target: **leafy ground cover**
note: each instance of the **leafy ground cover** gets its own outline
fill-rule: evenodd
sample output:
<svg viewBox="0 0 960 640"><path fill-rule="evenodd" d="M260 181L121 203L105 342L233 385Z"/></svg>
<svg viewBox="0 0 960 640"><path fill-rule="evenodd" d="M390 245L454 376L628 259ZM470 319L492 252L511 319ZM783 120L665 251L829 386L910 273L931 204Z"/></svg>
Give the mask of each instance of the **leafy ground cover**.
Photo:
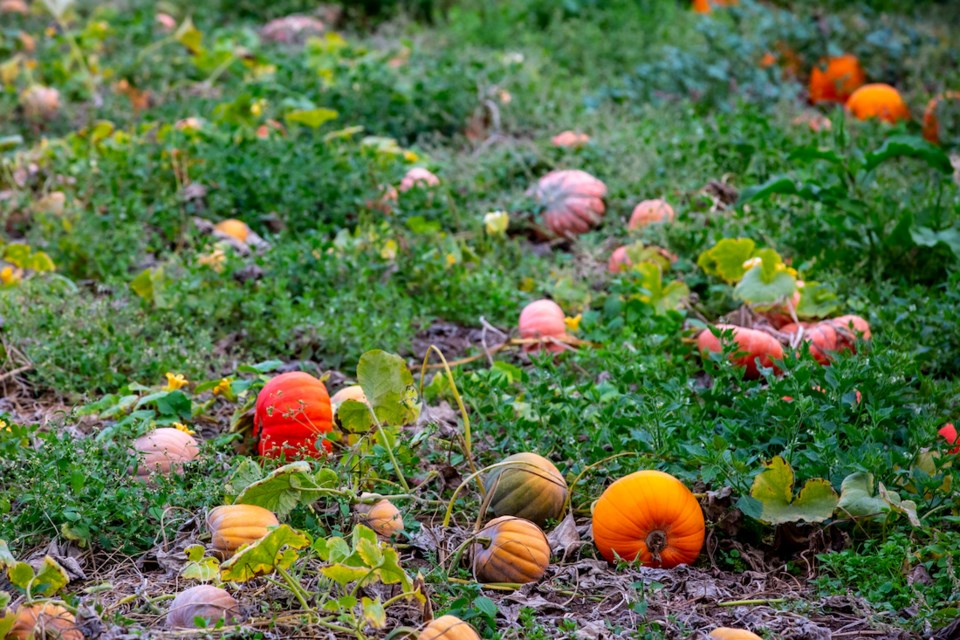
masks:
<svg viewBox="0 0 960 640"><path fill-rule="evenodd" d="M947 3L741 3L700 14L682 1L434 3L184 2L24 3L0 2L0 453L0 613L54 601L77 620L61 637L416 637L430 619L455 614L487 638L700 638L719 626L746 628L766 638L957 638L960 567L954 431L960 400L960 270L960 119L957 10ZM692 491L706 520L702 551L690 564L608 562L594 543L592 508L607 486L639 469L667 471ZM478 576L471 559L498 504L488 494L505 457L532 451L552 461L569 492L541 523L552 551L544 576L525 585ZM295 370L317 376L331 392L359 383L367 402L337 401L336 417L312 415L325 433L306 443L319 457L269 456L256 400L270 379ZM856 56L866 82L896 86L910 113L896 122L856 119L838 102L810 103L813 71L843 53ZM537 181L555 170L581 170L602 181L604 209L587 234L557 235L555 203ZM266 508L279 526L237 554L221 553L206 516L224 503ZM166 616L176 595L200 583L227 587L237 615L193 631L173 629ZM199 449L171 473L153 473L138 450L157 428L193 432ZM544 297L560 306L560 334L543 345L521 333L521 309ZM732 333L755 329L778 349L772 359L739 358ZM630 224L635 204L663 198L674 213L658 224ZM869 322L870 336L841 324L800 326L792 321L850 316ZM386 530L370 514L384 495L398 508ZM0 618L0 637L13 625L13 613ZM699 353L711 337L722 353ZM269 22L298 12L300 22Z"/></svg>

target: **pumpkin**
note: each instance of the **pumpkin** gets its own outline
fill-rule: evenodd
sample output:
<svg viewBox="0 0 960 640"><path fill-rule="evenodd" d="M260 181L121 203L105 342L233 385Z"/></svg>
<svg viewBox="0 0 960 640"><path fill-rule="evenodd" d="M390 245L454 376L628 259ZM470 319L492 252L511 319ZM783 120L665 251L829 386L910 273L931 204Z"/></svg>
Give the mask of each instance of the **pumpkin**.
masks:
<svg viewBox="0 0 960 640"><path fill-rule="evenodd" d="M527 520L511 516L502 516L492 520L477 533L477 537L487 539L472 546L474 576L482 583L518 583L523 584L537 581L545 574L550 558L550 546L544 533L537 525Z"/></svg>
<svg viewBox="0 0 960 640"><path fill-rule="evenodd" d="M675 217L675 213L671 205L664 200L660 199L653 199L640 202L634 209L629 220L628 227L631 230L636 230L651 224L666 222L672 222Z"/></svg>
<svg viewBox="0 0 960 640"><path fill-rule="evenodd" d="M738 0L694 0L693 5L693 10L698 13L710 13L712 10L712 6L734 6L738 4Z"/></svg>
<svg viewBox="0 0 960 640"><path fill-rule="evenodd" d="M439 178L429 170L422 168L416 167L409 170L402 179L399 188L399 192L406 192L416 187L427 188L437 186L440 184Z"/></svg>
<svg viewBox="0 0 960 640"><path fill-rule="evenodd" d="M360 523L368 527L384 538L388 538L404 530L404 524L401 511L392 503L385 498L373 504L358 503L354 508ZM364 494L360 497L365 497L369 494Z"/></svg>
<svg viewBox="0 0 960 640"><path fill-rule="evenodd" d="M806 112L792 119L792 124L796 126L807 126L812 132L829 131L832 129L832 123L830 119L821 114L813 112Z"/></svg>
<svg viewBox="0 0 960 640"><path fill-rule="evenodd" d="M714 640L763 640L761 637L747 630L733 628L721 627L713 630L708 636Z"/></svg>
<svg viewBox="0 0 960 640"><path fill-rule="evenodd" d="M451 615L445 615L430 622L419 634L418 640L480 640L480 636L471 625L456 617Z"/></svg>
<svg viewBox="0 0 960 640"><path fill-rule="evenodd" d="M582 170L558 170L549 173L540 179L533 190L534 197L543 208L544 221L548 229L555 235L569 238L585 233L599 224L605 213L604 199L607 193L606 184Z"/></svg>
<svg viewBox="0 0 960 640"><path fill-rule="evenodd" d="M56 115L60 108L60 95L58 89L37 85L33 85L24 91L20 97L20 102L25 114L29 119L36 120L47 120L51 119Z"/></svg>
<svg viewBox="0 0 960 640"><path fill-rule="evenodd" d="M3 0L0 3L0 13L28 15L30 9L24 0Z"/></svg>
<svg viewBox="0 0 960 640"><path fill-rule="evenodd" d="M560 147L579 147L589 142L590 136L586 134L568 130L554 136L551 139L552 145Z"/></svg>
<svg viewBox="0 0 960 640"><path fill-rule="evenodd" d="M629 562L638 561L645 565L667 568L693 563L697 558L704 542L705 528L703 513L694 495L676 478L666 473L654 470L641 470L617 480L606 489L595 504L592 523L594 541L602 556L611 564L619 557Z"/></svg>
<svg viewBox="0 0 960 640"><path fill-rule="evenodd" d="M611 273L620 273L627 270L632 264L632 263L627 253L627 246L620 246L611 253L608 263L608 271Z"/></svg>
<svg viewBox="0 0 960 640"><path fill-rule="evenodd" d="M218 223L214 226L215 231L223 235L234 239L242 243L246 243L251 232L249 226L245 223L236 219L227 219Z"/></svg>
<svg viewBox="0 0 960 640"><path fill-rule="evenodd" d="M803 340L809 343L811 353L819 363L826 365L831 361L830 353L838 352L847 352L856 353L856 345L858 336L865 340L869 340L871 336L869 324L863 318L853 315L848 315L815 323L791 323L783 326L779 329L786 334L796 334L802 327L804 331Z"/></svg>
<svg viewBox="0 0 960 640"><path fill-rule="evenodd" d="M860 120L876 118L889 123L893 123L910 118L910 112L898 91L890 85L884 84L869 84L860 88L851 95L846 104L846 109L855 117Z"/></svg>
<svg viewBox="0 0 960 640"><path fill-rule="evenodd" d="M781 345L775 338L761 331L723 324L719 324L715 327L721 330L732 329L734 333L734 339L738 346L738 355L734 354L730 359L734 364L744 368L746 377L752 379L760 378L760 372L757 363L758 358L761 367L768 368L773 367L775 372L779 372L774 361L783 359L783 350ZM708 329L701 332L697 339L698 350L704 357L709 353L721 353L723 350L720 340Z"/></svg>
<svg viewBox="0 0 960 640"><path fill-rule="evenodd" d="M496 516L514 516L526 519L542 527L550 520L560 520L568 494L568 486L563 476L552 462L537 454L527 452L512 455L503 460L503 463L522 463L515 466L504 466L491 470L484 479L484 485L490 496L489 507Z"/></svg>
<svg viewBox="0 0 960 640"><path fill-rule="evenodd" d="M6 636L7 640L22 640L46 638L57 640L84 640L84 635L77 625L76 619L73 614L62 606L51 602L22 605L17 609L13 627Z"/></svg>
<svg viewBox="0 0 960 640"><path fill-rule="evenodd" d="M352 400L364 403L367 403L366 397L362 387L359 385L351 385L341 389L330 398L331 405L334 411L344 402L348 400Z"/></svg>
<svg viewBox="0 0 960 640"><path fill-rule="evenodd" d="M809 82L809 98L812 103L830 102L843 103L858 89L866 83L866 75L857 57L851 54L847 54L822 61L811 70Z"/></svg>
<svg viewBox="0 0 960 640"><path fill-rule="evenodd" d="M259 437L258 451L261 456L295 458L304 456L315 457L325 453L316 448L316 441L321 434L328 433L333 430L331 402L323 382L304 372L291 372L276 376L263 387L257 398L255 412L255 430ZM323 441L323 447L327 453L332 449L332 442Z"/></svg>
<svg viewBox="0 0 960 640"><path fill-rule="evenodd" d="M948 423L938 430L938 434L944 438L950 445L958 445L949 451L950 454L955 454L960 453L960 437L956 428L952 423Z"/></svg>
<svg viewBox="0 0 960 640"><path fill-rule="evenodd" d="M260 30L260 38L266 42L281 44L293 44L305 42L308 37L323 35L326 28L324 22L317 18L311 16L294 14L269 21Z"/></svg>
<svg viewBox="0 0 960 640"><path fill-rule="evenodd" d="M211 585L203 584L186 589L179 593L172 602L166 618L167 626L174 629L191 628L196 628L195 618L199 618L204 620L208 626L212 626L222 619L229 625L240 617L239 604L235 598L225 590Z"/></svg>
<svg viewBox="0 0 960 640"><path fill-rule="evenodd" d="M225 505L214 508L208 514L206 520L207 527L212 536L212 544L215 550L224 557L229 557L239 548L243 545L250 544L262 538L269 532L269 528L279 526L278 518L270 511L260 506L238 504L240 505Z"/></svg>
<svg viewBox="0 0 960 640"><path fill-rule="evenodd" d="M954 107L949 113L954 117L950 120L954 127L949 127L949 131L956 137L960 132L960 91L947 91L930 100L925 110L922 129L924 138L934 144L941 144L945 142L941 126L940 119L948 104Z"/></svg>
<svg viewBox="0 0 960 640"><path fill-rule="evenodd" d="M199 452L198 444L194 438L183 431L173 428L158 428L135 440L132 448L138 453L142 454L142 460L137 467L137 476L143 478L155 473L166 475L172 471L177 472L183 464L196 458Z"/></svg>
<svg viewBox="0 0 960 640"><path fill-rule="evenodd" d="M521 312L518 324L521 338L541 340L545 338L565 338L567 334L564 312L556 303L550 300L543 299L528 304ZM524 351L536 351L542 348L554 352L563 351L563 345L549 340L536 344L524 345Z"/></svg>

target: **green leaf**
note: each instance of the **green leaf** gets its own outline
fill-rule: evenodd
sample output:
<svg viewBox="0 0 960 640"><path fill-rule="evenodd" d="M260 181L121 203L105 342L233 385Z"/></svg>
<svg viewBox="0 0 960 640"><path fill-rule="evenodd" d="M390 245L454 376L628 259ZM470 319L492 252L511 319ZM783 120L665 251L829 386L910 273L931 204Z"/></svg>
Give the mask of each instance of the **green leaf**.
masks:
<svg viewBox="0 0 960 640"><path fill-rule="evenodd" d="M220 579L225 582L245 582L257 577L273 573L278 567L285 570L293 564L297 556L296 550L310 545L310 539L304 534L291 528L284 523L259 540L243 547L233 556L220 566Z"/></svg>
<svg viewBox="0 0 960 640"><path fill-rule="evenodd" d="M263 478L263 471L260 465L250 458L244 458L226 481L224 487L224 498L227 503L233 503L243 490Z"/></svg>
<svg viewBox="0 0 960 640"><path fill-rule="evenodd" d="M939 147L917 136L901 135L895 135L885 140L880 148L868 154L865 159L865 167L866 171L872 171L884 162L893 159L905 157L916 159L924 162L934 169L948 175L953 174L953 168L948 155Z"/></svg>
<svg viewBox="0 0 960 640"><path fill-rule="evenodd" d="M753 304L771 304L783 299L791 297L796 289L796 281L792 275L785 271L777 271L770 275L770 281L767 280L764 266L758 265L749 269L734 289L734 295L741 300Z"/></svg>
<svg viewBox="0 0 960 640"><path fill-rule="evenodd" d="M792 468L782 457L776 456L755 479L750 494L754 502L759 504L760 514L754 515L757 504L746 503L747 508L744 512L763 522L774 525L798 521L821 522L827 519L833 514L839 499L836 493L827 481L822 479L810 479L794 498L793 492L795 476Z"/></svg>
<svg viewBox="0 0 960 640"><path fill-rule="evenodd" d="M327 122L339 118L338 112L334 110L326 108L318 108L314 109L293 111L286 114L284 119L289 123L298 123L303 124L311 128L318 128Z"/></svg>
<svg viewBox="0 0 960 640"><path fill-rule="evenodd" d="M367 400L381 423L389 425L399 426L411 424L416 421L420 411L416 388L413 381L413 377L406 365L405 361L400 356L379 350L373 350L362 355L358 364L357 373L358 382L363 389Z"/></svg>
<svg viewBox="0 0 960 640"><path fill-rule="evenodd" d="M220 563L217 558L209 556L205 557L205 550L203 546L199 545L192 545L184 550L187 557L188 561L180 571L180 578L196 580L204 583L214 581L218 576L220 567Z"/></svg>
<svg viewBox="0 0 960 640"><path fill-rule="evenodd" d="M378 573L381 581L385 584L400 584L403 591L407 592L412 590L412 582L410 578L400 566L399 555L396 549L385 545L382 550L383 554L383 560Z"/></svg>
<svg viewBox="0 0 960 640"><path fill-rule="evenodd" d="M318 488L337 488L340 483L340 478L336 471L330 468L325 467L318 470L314 477L314 482Z"/></svg>
<svg viewBox="0 0 960 640"><path fill-rule="evenodd" d="M363 567L354 567L341 564L334 564L320 569L320 573L340 585L345 586L350 583L358 581L363 579L370 574L370 569Z"/></svg>
<svg viewBox="0 0 960 640"><path fill-rule="evenodd" d="M707 274L717 276L731 284L738 282L743 276L745 272L744 263L754 256L755 246L754 241L746 238L723 239L710 249L702 253L699 257L697 263Z"/></svg>
<svg viewBox="0 0 960 640"><path fill-rule="evenodd" d="M310 464L305 461L297 461L278 468L262 479L254 482L243 489L234 501L234 504L248 504L262 507L282 517L299 505L313 502L316 498L307 491L316 488Z"/></svg>
<svg viewBox="0 0 960 640"><path fill-rule="evenodd" d="M353 555L353 551L345 540L342 537L337 536L326 539L318 538L313 544L313 548L318 554L322 561L333 563L341 563Z"/></svg>
<svg viewBox="0 0 960 640"><path fill-rule="evenodd" d="M24 591L26 591L35 577L35 573L32 567L28 563L18 561L7 566L7 575L10 582Z"/></svg>
<svg viewBox="0 0 960 640"><path fill-rule="evenodd" d="M362 601L364 619L374 628L381 629L386 626L386 613L383 605L379 598L374 600L363 596Z"/></svg>
<svg viewBox="0 0 960 640"><path fill-rule="evenodd" d="M191 18L187 17L179 27L173 37L188 50L192 54L197 55L203 52L202 42L203 34L194 25Z"/></svg>
<svg viewBox="0 0 960 640"><path fill-rule="evenodd" d="M370 412L370 407L365 403L354 400L346 400L337 408L337 417L343 430L352 433L367 433L373 425L373 418Z"/></svg>
<svg viewBox="0 0 960 640"><path fill-rule="evenodd" d="M763 184L743 189L736 205L738 208L750 202L767 198L772 195L778 194L785 195L798 195L799 191L797 183L791 178L784 176L775 176Z"/></svg>
<svg viewBox="0 0 960 640"><path fill-rule="evenodd" d="M147 303L159 309L167 308L169 304L164 294L166 282L163 267L147 268L131 281L130 286L131 290L143 300Z"/></svg>
<svg viewBox="0 0 960 640"><path fill-rule="evenodd" d="M50 556L45 556L42 564L31 586L31 596L37 596L50 597L57 593L69 583L69 576L65 569Z"/></svg>
<svg viewBox="0 0 960 640"><path fill-rule="evenodd" d="M25 268L38 272L53 272L56 268L53 261L47 253L40 251L31 254L30 258L26 261Z"/></svg>
<svg viewBox="0 0 960 640"><path fill-rule="evenodd" d="M15 625L17 618L16 612L5 610L6 606L9 602L9 595L4 592L0 592L0 602L2 602L0 606L0 638L6 638ZM6 596L6 602L3 601L3 596Z"/></svg>
<svg viewBox="0 0 960 640"><path fill-rule="evenodd" d="M911 238L918 246L933 247L942 243L950 249L956 257L960 257L960 228L956 227L951 227L938 231L925 227L914 227L910 229Z"/></svg>
<svg viewBox="0 0 960 640"><path fill-rule="evenodd" d="M841 493L837 507L841 511L852 517L874 517L881 516L889 510L889 506L882 500L874 494L874 478L872 474L867 472L857 472L846 476L841 485Z"/></svg>
<svg viewBox="0 0 960 640"><path fill-rule="evenodd" d="M817 282L807 281L801 291L800 302L796 310L798 317L803 318L820 318L829 316L835 313L839 307L839 300L835 292L826 285Z"/></svg>
<svg viewBox="0 0 960 640"><path fill-rule="evenodd" d="M0 569L4 568L16 562L16 560L9 550L8 544L4 540L0 540Z"/></svg>
<svg viewBox="0 0 960 640"><path fill-rule="evenodd" d="M27 268L27 263L31 254L31 250L29 246L22 243L17 242L6 245L3 256L5 260L20 268Z"/></svg>
<svg viewBox="0 0 960 640"><path fill-rule="evenodd" d="M160 415L166 417L178 418L182 420L189 420L192 416L192 405L191 400L181 391L178 390L166 393L156 400L157 409Z"/></svg>

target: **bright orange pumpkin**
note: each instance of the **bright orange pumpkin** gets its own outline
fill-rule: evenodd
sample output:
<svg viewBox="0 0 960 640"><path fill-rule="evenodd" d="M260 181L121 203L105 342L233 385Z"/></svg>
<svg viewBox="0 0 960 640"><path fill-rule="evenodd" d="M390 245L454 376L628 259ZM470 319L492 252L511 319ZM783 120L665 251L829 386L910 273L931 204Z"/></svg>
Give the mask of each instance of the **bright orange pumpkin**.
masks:
<svg viewBox="0 0 960 640"><path fill-rule="evenodd" d="M255 410L255 430L259 437L258 448L259 454L266 457L279 457L284 454L288 459L303 457L315 457L323 455L324 451L316 449L316 443L320 435L333 431L331 402L323 382L304 372L291 372L276 376L265 385L258 395ZM324 439L323 447L327 453L332 450L332 443Z"/></svg>
<svg viewBox="0 0 960 640"><path fill-rule="evenodd" d="M543 340L543 342L536 344L529 344L524 346L524 351L536 351L542 348L554 352L563 351L563 345L558 343L542 339L549 338L563 339L567 336L564 311L552 300L543 299L528 304L521 312L518 324L521 338Z"/></svg>
<svg viewBox="0 0 960 640"><path fill-rule="evenodd" d="M211 510L208 514L206 520L207 527L212 536L212 545L223 557L229 557L241 546L255 542L265 536L269 531L271 527L279 526L279 522L275 514L265 508L253 505L236 504L219 506Z"/></svg>
<svg viewBox="0 0 960 640"><path fill-rule="evenodd" d="M549 173L539 180L533 191L533 195L544 210L544 221L548 229L555 235L569 238L585 233L599 224L605 213L604 199L607 193L606 184L582 170L557 170Z"/></svg>
<svg viewBox="0 0 960 640"><path fill-rule="evenodd" d="M849 54L840 56L833 57L816 65L811 71L809 82L809 96L812 103L830 102L843 103L859 88L866 83L866 75L856 56Z"/></svg>
<svg viewBox="0 0 960 640"><path fill-rule="evenodd" d="M202 618L210 627L223 618L228 625L240 617L239 604L230 593L223 589L211 585L201 584L187 589L179 593L172 602L166 618L167 627L175 629L196 628L195 618Z"/></svg>
<svg viewBox="0 0 960 640"><path fill-rule="evenodd" d="M901 120L910 120L910 112L899 92L891 86L886 84L870 84L861 87L851 95L846 104L846 109L855 117L860 120L876 118L889 123L895 123Z"/></svg>
<svg viewBox="0 0 960 640"><path fill-rule="evenodd" d="M551 461L535 453L525 452L512 455L504 459L502 463L520 463L515 466L503 466L490 471L484 479L483 483L490 496L490 508L496 516L515 516L529 520L542 527L550 520L560 520L568 494L568 486L563 476Z"/></svg>
<svg viewBox="0 0 960 640"><path fill-rule="evenodd" d="M698 557L704 542L705 528L703 513L694 495L676 478L666 473L654 470L642 470L619 479L607 488L596 503L593 512L593 537L600 554L611 563L618 557L629 562L637 560L645 565L666 568L693 563Z"/></svg>
<svg viewBox="0 0 960 640"><path fill-rule="evenodd" d="M77 622L73 614L63 607L53 602L47 602L27 605L22 605L17 609L14 625L7 636L7 640L22 640L46 638L58 640L84 640L84 635L78 627Z"/></svg>
<svg viewBox="0 0 960 640"><path fill-rule="evenodd" d="M734 6L738 4L738 0L693 0L693 12L706 14L712 12L712 6Z"/></svg>
<svg viewBox="0 0 960 640"><path fill-rule="evenodd" d="M456 617L451 615L445 615L430 622L419 634L418 640L480 640L480 637L471 625Z"/></svg>
<svg viewBox="0 0 960 640"><path fill-rule="evenodd" d="M152 431L134 441L133 449L143 456L141 461L137 468L137 476L143 478L155 473L166 475L173 471L178 472L183 463L193 460L199 453L198 444L192 436L178 429L172 428L160 428Z"/></svg>
<svg viewBox="0 0 960 640"><path fill-rule="evenodd" d="M950 132L956 140L960 134L960 91L947 91L932 99L928 104L925 111L923 121L923 137L934 144L941 144L945 142L940 120L942 115L941 111L945 111L948 106L953 108L949 110L953 117L951 121L954 127Z"/></svg>
<svg viewBox="0 0 960 640"><path fill-rule="evenodd" d="M246 243L251 232L249 226L245 223L236 219L227 219L221 221L215 225L214 230L224 235L234 239L242 243Z"/></svg>
<svg viewBox="0 0 960 640"><path fill-rule="evenodd" d="M714 640L763 640L761 637L749 631L742 629L729 628L725 627L721 627L713 630L709 635L710 638Z"/></svg>
<svg viewBox="0 0 960 640"><path fill-rule="evenodd" d="M731 361L738 366L743 367L747 378L755 379L760 377L760 373L757 363L758 358L762 367L767 368L773 367L775 372L779 371L773 361L783 359L782 346L775 338L761 331L723 324L719 324L715 327L721 330L732 329L741 355L732 357ZM697 338L698 348L701 354L705 355L710 352L719 353L723 352L721 341L708 329L701 332Z"/></svg>
<svg viewBox="0 0 960 640"><path fill-rule="evenodd" d="M666 222L672 222L675 217L675 212L669 203L662 199L653 199L649 200L645 200L636 205L631 215L628 225L629 230L636 230L651 224Z"/></svg>
<svg viewBox="0 0 960 640"><path fill-rule="evenodd" d="M523 584L539 580L544 574L549 564L550 547L546 537L542 531L536 524L524 519L510 516L503 516L490 521L486 526L477 533L477 538L487 540L473 545L472 549L474 574L479 582L492 583L518 583Z"/></svg>

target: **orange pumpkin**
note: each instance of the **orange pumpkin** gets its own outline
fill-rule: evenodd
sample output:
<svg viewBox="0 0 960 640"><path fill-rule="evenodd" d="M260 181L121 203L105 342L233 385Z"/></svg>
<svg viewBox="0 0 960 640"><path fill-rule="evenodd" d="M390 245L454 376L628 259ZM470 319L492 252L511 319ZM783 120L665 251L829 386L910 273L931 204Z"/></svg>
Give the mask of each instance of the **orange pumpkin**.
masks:
<svg viewBox="0 0 960 640"><path fill-rule="evenodd" d="M569 238L585 233L599 224L605 213L604 199L607 193L606 184L582 170L557 170L549 173L539 180L533 191L533 195L544 210L544 221L549 230L555 235Z"/></svg>
<svg viewBox="0 0 960 640"><path fill-rule="evenodd" d="M445 615L430 622L419 634L418 640L480 640L480 637L472 626L457 617L450 615Z"/></svg>
<svg viewBox="0 0 960 640"><path fill-rule="evenodd" d="M590 136L586 134L568 130L554 136L551 139L552 145L560 147L579 147L589 142Z"/></svg>
<svg viewBox="0 0 960 640"><path fill-rule="evenodd" d="M17 609L14 625L6 637L9 640L25 640L37 638L48 638L58 640L84 640L84 635L78 627L74 615L62 606L51 602L22 605Z"/></svg>
<svg viewBox="0 0 960 640"><path fill-rule="evenodd" d="M709 635L710 638L714 640L763 640L761 637L749 631L742 629L721 627L713 630Z"/></svg>
<svg viewBox="0 0 960 640"><path fill-rule="evenodd" d="M198 444L192 436L178 429L172 428L160 428L152 431L134 441L133 449L143 456L141 461L137 468L137 476L143 478L155 473L166 475L172 471L177 472L184 463L195 459L199 452Z"/></svg>
<svg viewBox="0 0 960 640"><path fill-rule="evenodd" d="M632 264L627 252L627 246L620 246L611 253L608 263L608 271L611 273L620 273L627 270Z"/></svg>
<svg viewBox="0 0 960 640"><path fill-rule="evenodd" d="M58 89L33 84L20 95L20 102L26 116L32 120L49 120L56 116L60 108L60 95Z"/></svg>
<svg viewBox="0 0 960 640"><path fill-rule="evenodd" d="M641 470L617 480L606 489L596 503L593 512L593 538L602 556L612 563L618 557L629 562L637 560L646 565L668 568L693 563L699 555L705 536L705 527L703 513L694 495L677 479L669 474L654 470Z"/></svg>
<svg viewBox="0 0 960 640"><path fill-rule="evenodd" d="M543 299L528 304L521 312L518 324L521 338L528 339L542 340L546 338L565 338L567 334L564 312L556 303L550 300ZM524 345L524 351L536 351L542 348L554 352L563 351L563 345L547 340L534 344Z"/></svg>
<svg viewBox="0 0 960 640"><path fill-rule="evenodd" d="M226 219L216 224L214 228L219 233L236 240L242 243L246 243L251 232L249 226L245 223L236 219Z"/></svg>
<svg viewBox="0 0 960 640"><path fill-rule="evenodd" d="M860 88L851 95L846 104L846 109L855 117L860 120L876 118L889 123L893 123L910 118L910 112L898 91L890 85L884 84L869 84Z"/></svg>
<svg viewBox="0 0 960 640"><path fill-rule="evenodd" d="M765 368L773 367L775 372L779 372L774 361L783 359L783 352L781 344L773 337L760 331L731 325L717 324L717 329L723 330L730 329L734 330L734 339L737 343L739 355L734 355L730 360L736 365L744 368L746 377L753 379L760 378L760 373L756 360ZM699 335L697 339L698 350L704 355L711 352L720 354L723 350L720 340L709 330L704 330Z"/></svg>
<svg viewBox="0 0 960 640"><path fill-rule="evenodd" d="M761 307L757 309L764 318L775 328L779 328L794 322L790 313L790 306L793 308L794 314L799 306L801 301L801 290L804 285L804 281L797 281L797 288L790 299L791 305L786 304L785 302L768 307Z"/></svg>
<svg viewBox="0 0 960 640"><path fill-rule="evenodd" d="M636 230L651 224L666 222L672 222L675 217L675 212L669 203L662 199L652 199L640 202L634 209L630 218L628 225L629 230Z"/></svg>
<svg viewBox="0 0 960 640"><path fill-rule="evenodd" d="M319 436L333 430L331 402L323 382L304 372L291 372L276 376L265 385L257 397L255 412L255 430L259 437L258 450L259 454L266 457L279 457L284 454L288 459L302 457L316 457L325 453L315 447ZM332 451L332 443L325 440L322 445L326 452Z"/></svg>
<svg viewBox="0 0 960 640"><path fill-rule="evenodd" d="M848 54L823 60L811 70L809 82L809 96L812 103L830 102L843 103L859 88L866 83L866 75L856 56Z"/></svg>
<svg viewBox="0 0 960 640"><path fill-rule="evenodd" d="M165 622L170 629L196 628L195 619L199 618L204 620L209 627L224 619L226 624L230 624L240 617L239 604L235 598L225 590L211 585L204 584L189 588L179 593L172 602Z"/></svg>
<svg viewBox="0 0 960 640"><path fill-rule="evenodd" d="M478 581L486 583L518 583L523 584L539 580L544 574L549 564L550 548L546 536L537 525L527 520L510 516L503 516L490 521L486 526L477 533L477 537L484 540L473 545L473 571Z"/></svg>
<svg viewBox="0 0 960 640"><path fill-rule="evenodd" d="M409 170L402 179L399 188L399 192L406 192L416 187L427 188L438 186L440 182L439 178L429 170L422 168L416 167Z"/></svg>
<svg viewBox="0 0 960 640"><path fill-rule="evenodd" d="M29 8L24 0L3 0L0 3L0 14L16 14L27 15L29 12Z"/></svg>
<svg viewBox="0 0 960 640"><path fill-rule="evenodd" d="M838 351L838 340L837 331L829 321L815 323L790 323L781 327L781 331L788 334L795 334L803 327L803 340L808 343L811 355L822 365L828 365L831 361L831 354Z"/></svg>
<svg viewBox="0 0 960 640"><path fill-rule="evenodd" d="M938 434L946 440L951 445L959 445L949 451L950 454L956 454L960 453L960 436L954 424L948 423L938 430Z"/></svg>
<svg viewBox="0 0 960 640"><path fill-rule="evenodd" d="M401 511L392 503L385 498L373 504L358 503L354 508L358 516L358 521L368 527L384 538L388 538L404 530L404 524ZM366 493L360 497L366 497Z"/></svg>
<svg viewBox="0 0 960 640"><path fill-rule="evenodd" d="M934 144L942 144L944 140L940 120L942 115L940 111L945 111L948 106L954 107L949 111L953 117L951 121L955 127L950 130L955 137L960 133L960 91L947 91L932 99L928 104L925 111L923 121L923 137Z"/></svg>
<svg viewBox="0 0 960 640"><path fill-rule="evenodd" d="M537 454L526 452L512 455L504 459L502 463L520 463L515 466L505 466L494 469L484 478L484 485L490 496L489 506L496 516L515 516L529 520L542 527L550 520L559 520L563 514L563 510L568 494L568 486L563 476L551 461Z"/></svg>
<svg viewBox="0 0 960 640"><path fill-rule="evenodd" d="M866 320L861 317L854 315L845 315L832 319L830 322L837 332L838 338L838 348L845 349L855 353L856 351L855 347L858 337L865 341L869 341L872 336L869 324Z"/></svg>
<svg viewBox="0 0 960 640"><path fill-rule="evenodd" d="M279 521L273 513L262 506L242 505L225 505L214 508L208 514L206 520L207 527L212 535L212 545L223 557L229 557L241 546L255 542L263 537L269 532L269 528L279 526Z"/></svg>
<svg viewBox="0 0 960 640"><path fill-rule="evenodd" d="M712 6L734 6L738 4L738 0L693 0L693 10L697 13L710 13L712 10Z"/></svg>

